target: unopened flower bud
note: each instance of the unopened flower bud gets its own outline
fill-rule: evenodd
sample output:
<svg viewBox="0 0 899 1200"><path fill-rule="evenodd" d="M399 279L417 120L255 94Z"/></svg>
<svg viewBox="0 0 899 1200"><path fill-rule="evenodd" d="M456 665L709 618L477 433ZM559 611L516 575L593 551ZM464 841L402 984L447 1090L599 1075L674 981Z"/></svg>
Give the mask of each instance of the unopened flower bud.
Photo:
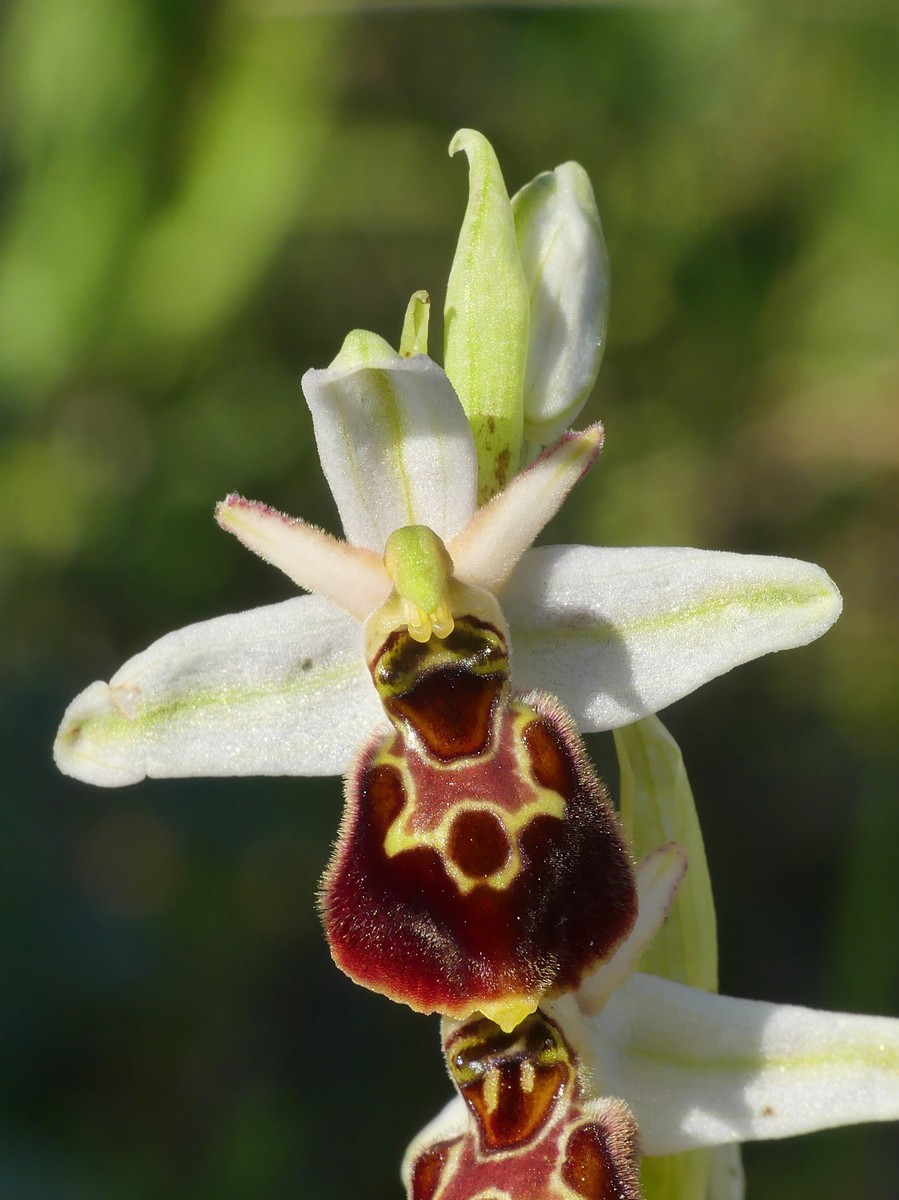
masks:
<svg viewBox="0 0 899 1200"><path fill-rule="evenodd" d="M605 344L609 290L608 260L602 229L590 181L581 165L570 161L539 175L513 197L512 204L518 245L530 297L529 346L524 389L524 435L526 440L545 447L572 425L584 405L597 376Z"/></svg>

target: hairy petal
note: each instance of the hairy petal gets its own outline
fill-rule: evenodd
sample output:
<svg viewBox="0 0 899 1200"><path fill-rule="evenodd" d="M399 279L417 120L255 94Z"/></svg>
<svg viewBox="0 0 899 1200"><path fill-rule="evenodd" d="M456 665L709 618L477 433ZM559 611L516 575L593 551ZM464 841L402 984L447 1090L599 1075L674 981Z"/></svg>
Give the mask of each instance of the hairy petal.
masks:
<svg viewBox="0 0 899 1200"><path fill-rule="evenodd" d="M806 644L824 633L839 615L842 601L834 584L820 567L793 559L674 548L609 549L573 546L537 548L526 554L504 592L503 605L516 653L514 682L520 689L538 685L557 694L582 731L616 728L655 712L737 665L770 652Z"/></svg>
<svg viewBox="0 0 899 1200"><path fill-rule="evenodd" d="M360 621L364 619L389 595L391 584L380 557L372 551L349 545L298 519L287 516L263 504L232 494L216 506L216 518L221 528L235 535L242 544L282 571L298 586L331 600Z"/></svg>
<svg viewBox="0 0 899 1200"><path fill-rule="evenodd" d="M597 459L603 443L603 427L597 423L582 432L566 434L514 478L505 489L477 512L467 527L449 546L457 578L495 594L501 590L524 553L562 504L570 491Z"/></svg>
<svg viewBox="0 0 899 1200"><path fill-rule="evenodd" d="M310 775L342 773L359 745L383 716L378 698L364 665L358 624L323 598L309 596L193 625L167 635L127 662L108 683L93 682L67 708L53 751L62 772L103 787L136 783L144 777L255 775Z"/></svg>
<svg viewBox="0 0 899 1200"><path fill-rule="evenodd" d="M413 1139L406 1150L401 1165L401 1178L408 1195L411 1185L411 1176L412 1168L419 1155L433 1144L461 1136L468 1132L470 1120L468 1108L460 1095L454 1094L452 1098L443 1108Z"/></svg>
<svg viewBox="0 0 899 1200"><path fill-rule="evenodd" d="M382 553L389 534L404 525L428 525L445 541L463 529L475 510L477 468L472 434L456 394L441 368L425 355L404 358L385 349L381 362L353 363L305 373L302 386L311 411L322 466L337 505L348 542Z"/></svg>
<svg viewBox="0 0 899 1200"><path fill-rule="evenodd" d="M590 1021L595 1078L604 1093L624 1096L637 1116L645 1154L658 1155L733 1142L784 1137L847 1124L899 1118L899 1019L833 1013L719 996L647 975L633 975L610 999L604 1011Z"/></svg>

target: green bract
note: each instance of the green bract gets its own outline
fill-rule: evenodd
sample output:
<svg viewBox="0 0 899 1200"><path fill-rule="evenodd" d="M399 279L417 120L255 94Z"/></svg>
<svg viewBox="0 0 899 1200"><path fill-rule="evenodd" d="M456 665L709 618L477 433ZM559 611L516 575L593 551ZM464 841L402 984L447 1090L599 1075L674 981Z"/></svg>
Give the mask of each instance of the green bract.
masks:
<svg viewBox="0 0 899 1200"><path fill-rule="evenodd" d="M464 150L469 160L469 200L447 286L445 314L444 364L473 430L478 460L478 500L482 503L501 490L518 469L523 433L523 395L528 346L528 290L519 254L511 206L496 155L484 136L472 130L460 130L450 143L450 155Z"/></svg>
<svg viewBox="0 0 899 1200"><path fill-rule="evenodd" d="M710 992L718 989L717 932L714 902L699 820L680 749L660 720L654 715L613 732L620 769L620 818L633 852L640 856L671 840L685 849L689 868L664 925L642 955L639 970ZM741 1175L738 1147L718 1147L644 1159L641 1174L646 1200L706 1200L713 1168Z"/></svg>
<svg viewBox="0 0 899 1200"><path fill-rule="evenodd" d="M408 304L404 320L400 342L400 354L404 357L427 354L430 310L430 299L427 291L419 290L414 293Z"/></svg>
<svg viewBox="0 0 899 1200"><path fill-rule="evenodd" d="M653 714L636 723L613 731L620 769L620 815L622 827L633 852L639 859L666 842L675 842L685 850L689 867L665 925L639 961L641 970L709 991L718 990L717 933L714 904L700 825L682 756L676 743L658 717Z"/></svg>

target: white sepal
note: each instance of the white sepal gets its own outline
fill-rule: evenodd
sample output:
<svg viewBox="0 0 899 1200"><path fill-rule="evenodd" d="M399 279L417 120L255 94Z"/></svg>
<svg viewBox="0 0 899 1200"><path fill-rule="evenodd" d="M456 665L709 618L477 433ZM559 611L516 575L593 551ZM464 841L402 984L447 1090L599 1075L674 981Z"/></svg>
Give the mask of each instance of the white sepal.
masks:
<svg viewBox="0 0 899 1200"><path fill-rule="evenodd" d="M839 592L822 568L793 559L674 548L618 549L556 546L533 549L524 557L502 594L515 652L515 685L522 690L539 687L557 695L582 731L609 729L633 722L662 708L736 666L770 652L803 645L822 635L834 623L842 607Z"/></svg>
<svg viewBox="0 0 899 1200"><path fill-rule="evenodd" d="M842 1014L719 996L653 976L634 974L612 995L601 1014L589 1020L594 1080L603 1093L624 1096L636 1115L646 1155L665 1155L698 1147L785 1137L841 1125L899 1118L899 1019Z"/></svg>
<svg viewBox="0 0 899 1200"><path fill-rule="evenodd" d="M148 777L254 775L322 775L344 773L362 742L384 715L363 660L359 625L323 598L306 596L189 626L169 634L124 664L108 683L94 682L72 702L65 714L53 749L57 764L64 773L100 786L122 786Z"/></svg>
<svg viewBox="0 0 899 1200"><path fill-rule="evenodd" d="M473 437L461 405L442 369L427 356L404 357L386 353L382 362L307 371L301 382L312 416L321 463L339 511L347 542L382 553L389 534L404 525L427 525L446 541L464 528L475 510L477 469Z"/></svg>
<svg viewBox="0 0 899 1200"><path fill-rule="evenodd" d="M603 427L597 423L582 432L565 435L513 479L504 490L479 509L463 532L450 543L449 548L457 577L465 582L496 594L500 591L529 546L559 509L570 491L596 460L603 443Z"/></svg>
<svg viewBox="0 0 899 1200"><path fill-rule="evenodd" d="M530 298L529 344L524 393L524 439L546 446L574 423L589 395L598 374L604 348L609 302L609 263L601 225L590 180L580 164L568 162L533 179L512 198L516 235Z"/></svg>

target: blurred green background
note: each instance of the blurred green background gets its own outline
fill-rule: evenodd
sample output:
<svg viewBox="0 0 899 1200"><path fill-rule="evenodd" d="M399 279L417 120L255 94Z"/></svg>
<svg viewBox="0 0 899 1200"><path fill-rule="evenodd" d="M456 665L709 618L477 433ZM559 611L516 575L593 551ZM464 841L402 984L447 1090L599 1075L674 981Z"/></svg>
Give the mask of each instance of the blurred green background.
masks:
<svg viewBox="0 0 899 1200"><path fill-rule="evenodd" d="M844 590L846 614L822 643L736 670L664 714L684 749L707 835L721 923L722 989L734 994L863 1011L899 1012L897 501L899 497L899 40L893 3L461 10L314 13L286 0L252 9L215 0L17 0L4 8L0 57L0 553L2 753L0 1064L0 1196L18 1200L400 1199L397 1166L407 1140L447 1097L434 1024L353 987L331 966L312 900L340 815L339 780L162 781L107 794L57 776L49 749L62 709L75 692L172 627L291 595L291 586L214 527L212 505L232 488L337 529L297 382L303 369L328 363L349 327L365 326L395 340L411 290L430 288L437 312L467 191L464 163L445 154L455 128L474 125L494 140L511 190L567 157L582 161L594 181L614 270L607 360L585 418L605 420L608 438L601 463L551 531L551 540L688 545L800 556L823 563ZM747 1150L750 1194L770 1200L894 1200L899 1172L894 1132L882 1127L825 1134ZM590 745L615 786L610 737Z"/></svg>

